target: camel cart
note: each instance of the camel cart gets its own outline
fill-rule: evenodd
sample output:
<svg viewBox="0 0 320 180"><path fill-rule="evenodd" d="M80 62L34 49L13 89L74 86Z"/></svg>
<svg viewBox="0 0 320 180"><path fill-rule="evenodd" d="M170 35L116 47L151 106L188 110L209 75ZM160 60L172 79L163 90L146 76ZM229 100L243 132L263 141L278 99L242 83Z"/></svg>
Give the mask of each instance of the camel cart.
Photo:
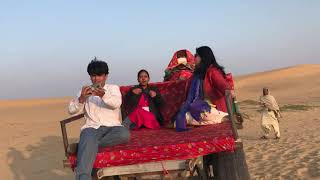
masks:
<svg viewBox="0 0 320 180"><path fill-rule="evenodd" d="M226 91L225 96L230 121L224 122L216 125L212 125L197 127L185 132L177 132L173 129L165 128L158 130L143 129L138 131L131 131L131 138L129 143L112 147L99 149L93 169L93 176L98 179L198 179L231 180L246 180L250 179L242 143L237 133L236 118L232 105L233 99L230 92ZM60 121L65 154L66 158L63 162L64 167L72 168L76 168L76 159L75 144L69 144L66 125L72 122L83 118L83 113L64 120ZM185 94L178 94L180 91L175 92L175 86L170 83L157 83L158 87L165 100L168 99L183 102L185 98ZM123 96L130 87L120 87ZM168 102L170 110L176 107ZM123 111L126 106L122 106ZM162 113L166 114L165 109Z"/></svg>

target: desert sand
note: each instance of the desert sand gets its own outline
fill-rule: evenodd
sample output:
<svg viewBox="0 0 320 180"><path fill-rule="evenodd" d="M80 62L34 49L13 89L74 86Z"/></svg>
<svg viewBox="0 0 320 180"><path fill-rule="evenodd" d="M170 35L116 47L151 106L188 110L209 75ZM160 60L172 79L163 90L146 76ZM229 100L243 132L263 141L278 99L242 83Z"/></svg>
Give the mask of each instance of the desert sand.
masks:
<svg viewBox="0 0 320 180"><path fill-rule="evenodd" d="M236 77L236 92L240 106L245 118L244 129L238 131L243 141L250 174L252 179L320 179L320 82L320 65L301 65L282 69ZM72 170L63 168L62 161L64 154L59 121L68 117L66 108L71 98L62 98L58 99L8 100L0 100L1 127L0 136L0 180L42 180L73 179ZM272 139L264 140L258 139L261 135L259 109L256 102L261 93L261 87L268 86L283 110L283 116L280 120L281 140ZM75 142L79 134L79 130L82 121L71 124L68 129L69 135Z"/></svg>

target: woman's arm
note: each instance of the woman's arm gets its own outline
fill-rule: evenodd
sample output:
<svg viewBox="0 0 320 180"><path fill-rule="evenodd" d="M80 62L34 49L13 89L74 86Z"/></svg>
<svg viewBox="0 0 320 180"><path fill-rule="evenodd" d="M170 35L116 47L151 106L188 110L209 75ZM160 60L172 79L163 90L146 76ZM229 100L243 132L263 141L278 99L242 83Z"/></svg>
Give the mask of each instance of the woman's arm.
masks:
<svg viewBox="0 0 320 180"><path fill-rule="evenodd" d="M119 87L115 85L113 86L112 86L107 90L105 92L104 97L103 95L102 99L107 106L113 109L120 108L122 101L121 93Z"/></svg>
<svg viewBox="0 0 320 180"><path fill-rule="evenodd" d="M231 88L229 84L221 72L217 69L213 69L208 72L207 77L209 78L209 82L211 86L212 86L220 92L221 94L225 94L226 89L227 90L231 90Z"/></svg>
<svg viewBox="0 0 320 180"><path fill-rule="evenodd" d="M157 87L153 87L149 89L155 92L156 92L156 96L152 98L153 97L151 97L156 105L156 106L160 107L164 105L164 101L162 96L158 88Z"/></svg>
<svg viewBox="0 0 320 180"><path fill-rule="evenodd" d="M138 94L136 94L132 91L135 89L140 88L139 86L134 86L131 88L130 89L125 96L124 100L125 102L123 103L131 105L136 105L138 102L139 98L141 94L142 93Z"/></svg>

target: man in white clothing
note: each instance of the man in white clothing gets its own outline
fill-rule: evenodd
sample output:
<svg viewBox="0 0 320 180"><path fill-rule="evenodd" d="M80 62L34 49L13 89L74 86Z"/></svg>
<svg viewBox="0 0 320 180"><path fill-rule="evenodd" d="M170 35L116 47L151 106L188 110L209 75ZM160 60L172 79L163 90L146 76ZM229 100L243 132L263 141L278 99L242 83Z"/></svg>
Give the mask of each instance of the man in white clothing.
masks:
<svg viewBox="0 0 320 180"><path fill-rule="evenodd" d="M90 180L94 161L99 147L111 146L123 143L128 143L130 136L129 130L121 125L121 112L120 108L122 101L120 90L117 85L106 84L106 82L109 72L108 66L106 62L98 60L96 58L90 62L87 68L87 71L93 84L92 86L84 86L77 96L70 102L69 109L69 114L75 114L83 111L85 115L85 123L81 130L77 154L76 180Z"/></svg>
<svg viewBox="0 0 320 180"><path fill-rule="evenodd" d="M270 93L268 88L263 88L263 94L260 98L260 103L262 107L261 118L262 125L262 129L264 134L261 138L263 139L267 139L269 136L271 130L273 129L275 133L276 138L279 139L280 137L280 133L279 122L278 118L280 118L280 109L275 99Z"/></svg>

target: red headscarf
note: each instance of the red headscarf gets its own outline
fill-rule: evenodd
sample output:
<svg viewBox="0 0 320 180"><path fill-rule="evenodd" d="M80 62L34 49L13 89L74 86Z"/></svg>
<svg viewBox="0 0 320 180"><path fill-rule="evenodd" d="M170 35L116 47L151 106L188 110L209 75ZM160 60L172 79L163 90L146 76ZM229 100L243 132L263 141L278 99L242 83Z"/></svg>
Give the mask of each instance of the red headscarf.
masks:
<svg viewBox="0 0 320 180"><path fill-rule="evenodd" d="M192 68L193 70L195 66L195 62L193 54L188 50L184 49L182 50L178 50L180 51L175 52L168 66L167 66L166 70L170 70L179 65L178 60L178 54L184 51L185 51L187 58L186 56L187 61L187 65L188 63Z"/></svg>
<svg viewBox="0 0 320 180"><path fill-rule="evenodd" d="M175 52L170 62L165 71L166 74L165 75L164 80L166 81L183 79L187 79L191 77L194 69L195 67L195 60L193 54L189 51L185 49ZM183 63L178 61L181 58L185 58L186 62ZM177 67L180 65L181 65L185 68L181 69L177 69Z"/></svg>

